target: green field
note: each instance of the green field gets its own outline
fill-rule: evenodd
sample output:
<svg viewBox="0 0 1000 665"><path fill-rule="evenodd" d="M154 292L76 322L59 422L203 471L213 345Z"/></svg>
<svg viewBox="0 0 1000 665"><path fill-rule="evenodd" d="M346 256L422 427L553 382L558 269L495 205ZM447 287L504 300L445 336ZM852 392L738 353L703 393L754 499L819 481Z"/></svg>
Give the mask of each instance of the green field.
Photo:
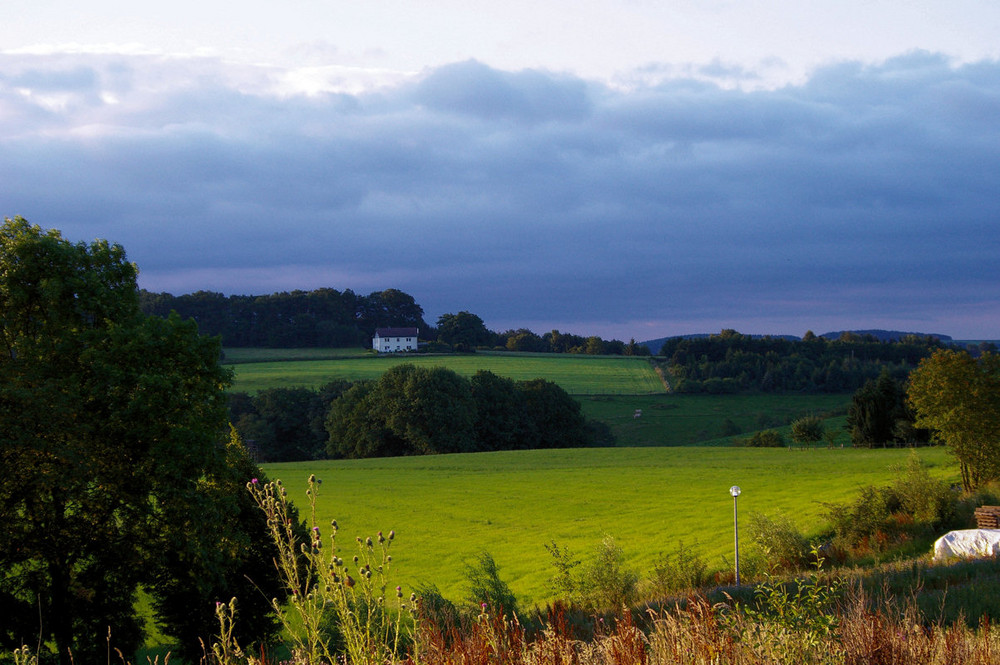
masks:
<svg viewBox="0 0 1000 665"><path fill-rule="evenodd" d="M394 364L409 362L420 365L443 366L469 377L481 368L516 380L544 378L555 382L579 399L586 417L609 424L620 446L731 445L734 431L744 435L765 428L778 428L789 440L788 423L805 415L845 412L851 396L844 394L686 395L669 394L647 359L551 354L479 353L473 355L407 356L380 356L362 349L226 349L226 358L236 373L233 390L251 392L273 387L317 387L334 379L376 379ZM826 426L841 429L844 421L835 419ZM850 444L846 433L841 433L838 443Z"/></svg>
<svg viewBox="0 0 1000 665"><path fill-rule="evenodd" d="M318 350L227 349L226 360L235 371L234 391L256 392L263 389L278 387L303 387L316 388L334 379L358 380L379 378L388 368L401 363L410 363L420 366L444 366L464 376L471 376L481 369L516 380L543 378L553 381L572 394L581 395L650 394L665 393L665 387L647 359L597 356L532 354L412 355L377 356L366 352L333 358L338 349ZM295 354L300 351L313 353L300 356L307 359L297 359Z"/></svg>
<svg viewBox="0 0 1000 665"><path fill-rule="evenodd" d="M304 506L306 477L312 472L324 481L318 503L321 525L336 517L341 527L342 556L351 555L355 537L395 529L397 536L392 549L399 582L409 589L419 583L436 584L448 598L462 598L462 565L483 549L491 552L501 567L501 575L528 605L548 598L547 581L554 571L544 545L553 541L570 548L578 558L595 548L605 534L613 536L645 578L657 553L673 551L679 539L701 552L711 568L721 569L732 553L733 503L727 489L736 483L744 489L739 503L742 516L754 511L788 514L807 534L823 529L824 502L848 501L866 484L883 484L893 477L892 467L905 462L910 450L687 448L572 449L277 464L265 466L270 477L283 479L291 497ZM958 472L944 449L920 449L919 454L939 476L955 480Z"/></svg>
<svg viewBox="0 0 1000 665"><path fill-rule="evenodd" d="M789 423L806 415L823 415L836 412L845 413L850 400L850 394L813 394L705 395L679 395L675 394L620 396L583 396L579 398L584 416L609 424L621 446L730 445L734 435L727 434L726 421L742 436L758 430L772 428L779 429L791 443ZM842 430L844 423L843 418L827 421L826 428ZM850 445L849 437L844 430L836 442ZM636 417L636 410L641 410L641 415Z"/></svg>

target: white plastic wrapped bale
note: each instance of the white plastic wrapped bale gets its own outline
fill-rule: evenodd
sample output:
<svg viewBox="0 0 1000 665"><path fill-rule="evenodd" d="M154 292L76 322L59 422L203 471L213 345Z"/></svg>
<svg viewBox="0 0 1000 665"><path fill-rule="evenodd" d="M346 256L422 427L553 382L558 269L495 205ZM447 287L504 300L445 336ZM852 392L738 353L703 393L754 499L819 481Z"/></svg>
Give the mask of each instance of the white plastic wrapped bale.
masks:
<svg viewBox="0 0 1000 665"><path fill-rule="evenodd" d="M1000 529L969 529L953 531L943 536L936 541L934 547L934 560L940 560L959 558L973 558L995 556L1000 555Z"/></svg>

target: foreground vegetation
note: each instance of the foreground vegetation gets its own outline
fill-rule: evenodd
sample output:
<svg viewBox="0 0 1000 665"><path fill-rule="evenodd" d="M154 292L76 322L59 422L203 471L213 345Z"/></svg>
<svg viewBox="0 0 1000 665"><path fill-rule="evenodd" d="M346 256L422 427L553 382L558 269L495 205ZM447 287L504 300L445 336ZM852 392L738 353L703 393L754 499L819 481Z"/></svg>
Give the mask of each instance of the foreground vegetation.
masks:
<svg viewBox="0 0 1000 665"><path fill-rule="evenodd" d="M595 604L593 595L569 596L549 606L521 612L490 554L465 567L468 588L462 606L447 600L431 586L407 596L392 580L395 531L356 538L357 548L338 546L339 521L321 522L316 507L321 482L312 475L308 479L309 537L301 541L288 526L292 514L284 485L247 485L264 511L281 554L279 569L292 592L288 606L274 605L286 626L283 659L291 663L428 663L575 663L599 665L625 663L993 663L1000 645L1000 636L988 619L999 611L992 603L966 603L959 607L980 610L969 624L961 611L945 617L943 599L936 613L921 605L923 584L946 594L950 585L977 579L995 585L1000 565L994 561L931 566L921 562L879 568L876 573L824 569L824 558L813 548L814 572L785 578L768 576L754 586L717 589L708 595L680 582L685 595L632 605L611 593ZM270 662L263 652L244 651L233 635L238 603L217 604L220 632L204 660L222 664ZM613 593L624 572L613 555L587 570L584 580L590 587ZM896 486L905 494L916 484L923 495L936 493L932 486L942 487L913 456ZM301 542L305 568L296 562Z"/></svg>

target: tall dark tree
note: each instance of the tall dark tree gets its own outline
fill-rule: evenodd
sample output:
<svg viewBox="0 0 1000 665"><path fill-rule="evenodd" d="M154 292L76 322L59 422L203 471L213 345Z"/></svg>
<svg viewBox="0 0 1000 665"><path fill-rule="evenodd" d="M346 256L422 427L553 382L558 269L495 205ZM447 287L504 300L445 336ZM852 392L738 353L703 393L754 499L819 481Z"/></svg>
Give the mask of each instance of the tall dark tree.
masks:
<svg viewBox="0 0 1000 665"><path fill-rule="evenodd" d="M450 345L457 350L470 351L489 342L491 335L480 317L467 311L461 311L455 315L450 313L440 316L437 325L439 340Z"/></svg>
<svg viewBox="0 0 1000 665"><path fill-rule="evenodd" d="M382 412L377 406L377 384L371 380L356 383L336 399L331 405L325 421L328 434L327 451L328 455L335 458L345 457L352 458L385 457L411 454L411 449L405 441L389 429Z"/></svg>
<svg viewBox="0 0 1000 665"><path fill-rule="evenodd" d="M227 445L216 451L219 458L196 483L195 489L184 503L177 502L165 509L156 532L158 543L152 551L154 575L150 586L155 614L167 634L176 639L178 654L193 663L202 659L204 645L210 644L217 632L216 603L237 598L239 613L233 636L242 645L265 644L274 638L280 627L271 607L272 599L285 600L288 592L275 573L274 562L279 554L257 506L247 488L249 483L265 483L269 480L250 458L236 431L232 428ZM296 519L294 525L302 542L306 539L305 527Z"/></svg>
<svg viewBox="0 0 1000 665"><path fill-rule="evenodd" d="M523 392L513 380L481 369L471 378L471 393L476 405L476 450L515 450L529 447L537 438L534 424L529 417Z"/></svg>
<svg viewBox="0 0 1000 665"><path fill-rule="evenodd" d="M870 447L895 441L897 420L906 417L905 402L905 393L901 386L887 372L883 372L877 380L868 380L852 397L852 401L848 408L847 425L851 434L852 441L855 446Z"/></svg>
<svg viewBox="0 0 1000 665"><path fill-rule="evenodd" d="M392 368L382 375L377 385L375 407L392 433L406 441L411 450L416 454L465 452L474 448L475 432L475 405L468 380L444 367L417 367L411 364L401 364Z"/></svg>
<svg viewBox="0 0 1000 665"><path fill-rule="evenodd" d="M70 243L57 231L45 231L17 217L0 227L0 450L0 519L6 534L0 541L0 615L20 619L0 627L0 639L9 647L41 639L54 646L60 662L95 662L106 654L108 632L125 653L137 646L141 631L133 608L139 583L153 582L157 548L182 545L157 538L163 527L175 527L179 533L197 517L189 509L208 505L200 500L199 480L221 472L219 449L226 418L224 391L231 375L219 365L220 341L199 336L194 321L144 316L139 308L135 266L127 261L122 247L104 242Z"/></svg>
<svg viewBox="0 0 1000 665"><path fill-rule="evenodd" d="M535 438L527 448L560 448L586 446L589 442L585 419L582 414L580 404L563 389L553 382L541 378L517 383L524 397L526 413L530 421L534 424L533 431Z"/></svg>

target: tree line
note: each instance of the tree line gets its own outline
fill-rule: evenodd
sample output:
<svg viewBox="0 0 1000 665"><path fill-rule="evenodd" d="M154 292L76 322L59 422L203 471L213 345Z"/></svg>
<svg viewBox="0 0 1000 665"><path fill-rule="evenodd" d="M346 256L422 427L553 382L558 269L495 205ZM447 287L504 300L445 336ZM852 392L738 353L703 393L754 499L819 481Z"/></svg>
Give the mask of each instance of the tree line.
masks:
<svg viewBox="0 0 1000 665"><path fill-rule="evenodd" d="M347 458L605 445L614 445L608 426L585 418L577 401L555 383L541 378L518 382L482 369L469 379L443 367L425 368L403 363L390 369L376 381L334 381L316 390L305 388L273 388L255 394L237 393L230 394L230 419L259 461L268 462L332 458Z"/></svg>
<svg viewBox="0 0 1000 665"><path fill-rule="evenodd" d="M581 336L553 331L539 335L525 328L500 332L489 330L479 316L466 311L442 314L433 327L424 320L424 311L412 296L396 289L387 289L362 296L349 289L340 292L330 287L309 291L298 290L267 295L232 295L203 291L177 296L140 290L140 307L145 314L166 317L174 310L182 318L196 321L202 335L221 336L224 347L300 348L317 347L369 347L375 330L382 327L416 327L425 350L472 352L478 349L601 355L650 355L650 350L631 339L629 343L592 336Z"/></svg>
<svg viewBox="0 0 1000 665"><path fill-rule="evenodd" d="M903 380L920 361L946 345L935 337L906 336L897 341L884 342L873 336L844 333L834 341L807 332L801 341L778 337L756 337L742 334L734 330L723 330L719 334L701 338L670 338L664 342L659 354L665 357L664 368L674 391L682 393L733 393L746 391L779 392L801 391L842 392L857 390L867 381L876 379L885 371L894 379Z"/></svg>
<svg viewBox="0 0 1000 665"><path fill-rule="evenodd" d="M330 288L323 288L311 291L298 290L267 295L229 295L206 291L177 296L167 293L140 292L140 307L145 314L166 317L174 310L182 318L195 320L202 334L221 337L224 346L241 347L296 348L303 347L365 347L370 345L375 329L381 327L415 327L425 332L431 328L423 319L423 310L410 295L395 289L387 289L362 296L349 289L342 291Z"/></svg>

